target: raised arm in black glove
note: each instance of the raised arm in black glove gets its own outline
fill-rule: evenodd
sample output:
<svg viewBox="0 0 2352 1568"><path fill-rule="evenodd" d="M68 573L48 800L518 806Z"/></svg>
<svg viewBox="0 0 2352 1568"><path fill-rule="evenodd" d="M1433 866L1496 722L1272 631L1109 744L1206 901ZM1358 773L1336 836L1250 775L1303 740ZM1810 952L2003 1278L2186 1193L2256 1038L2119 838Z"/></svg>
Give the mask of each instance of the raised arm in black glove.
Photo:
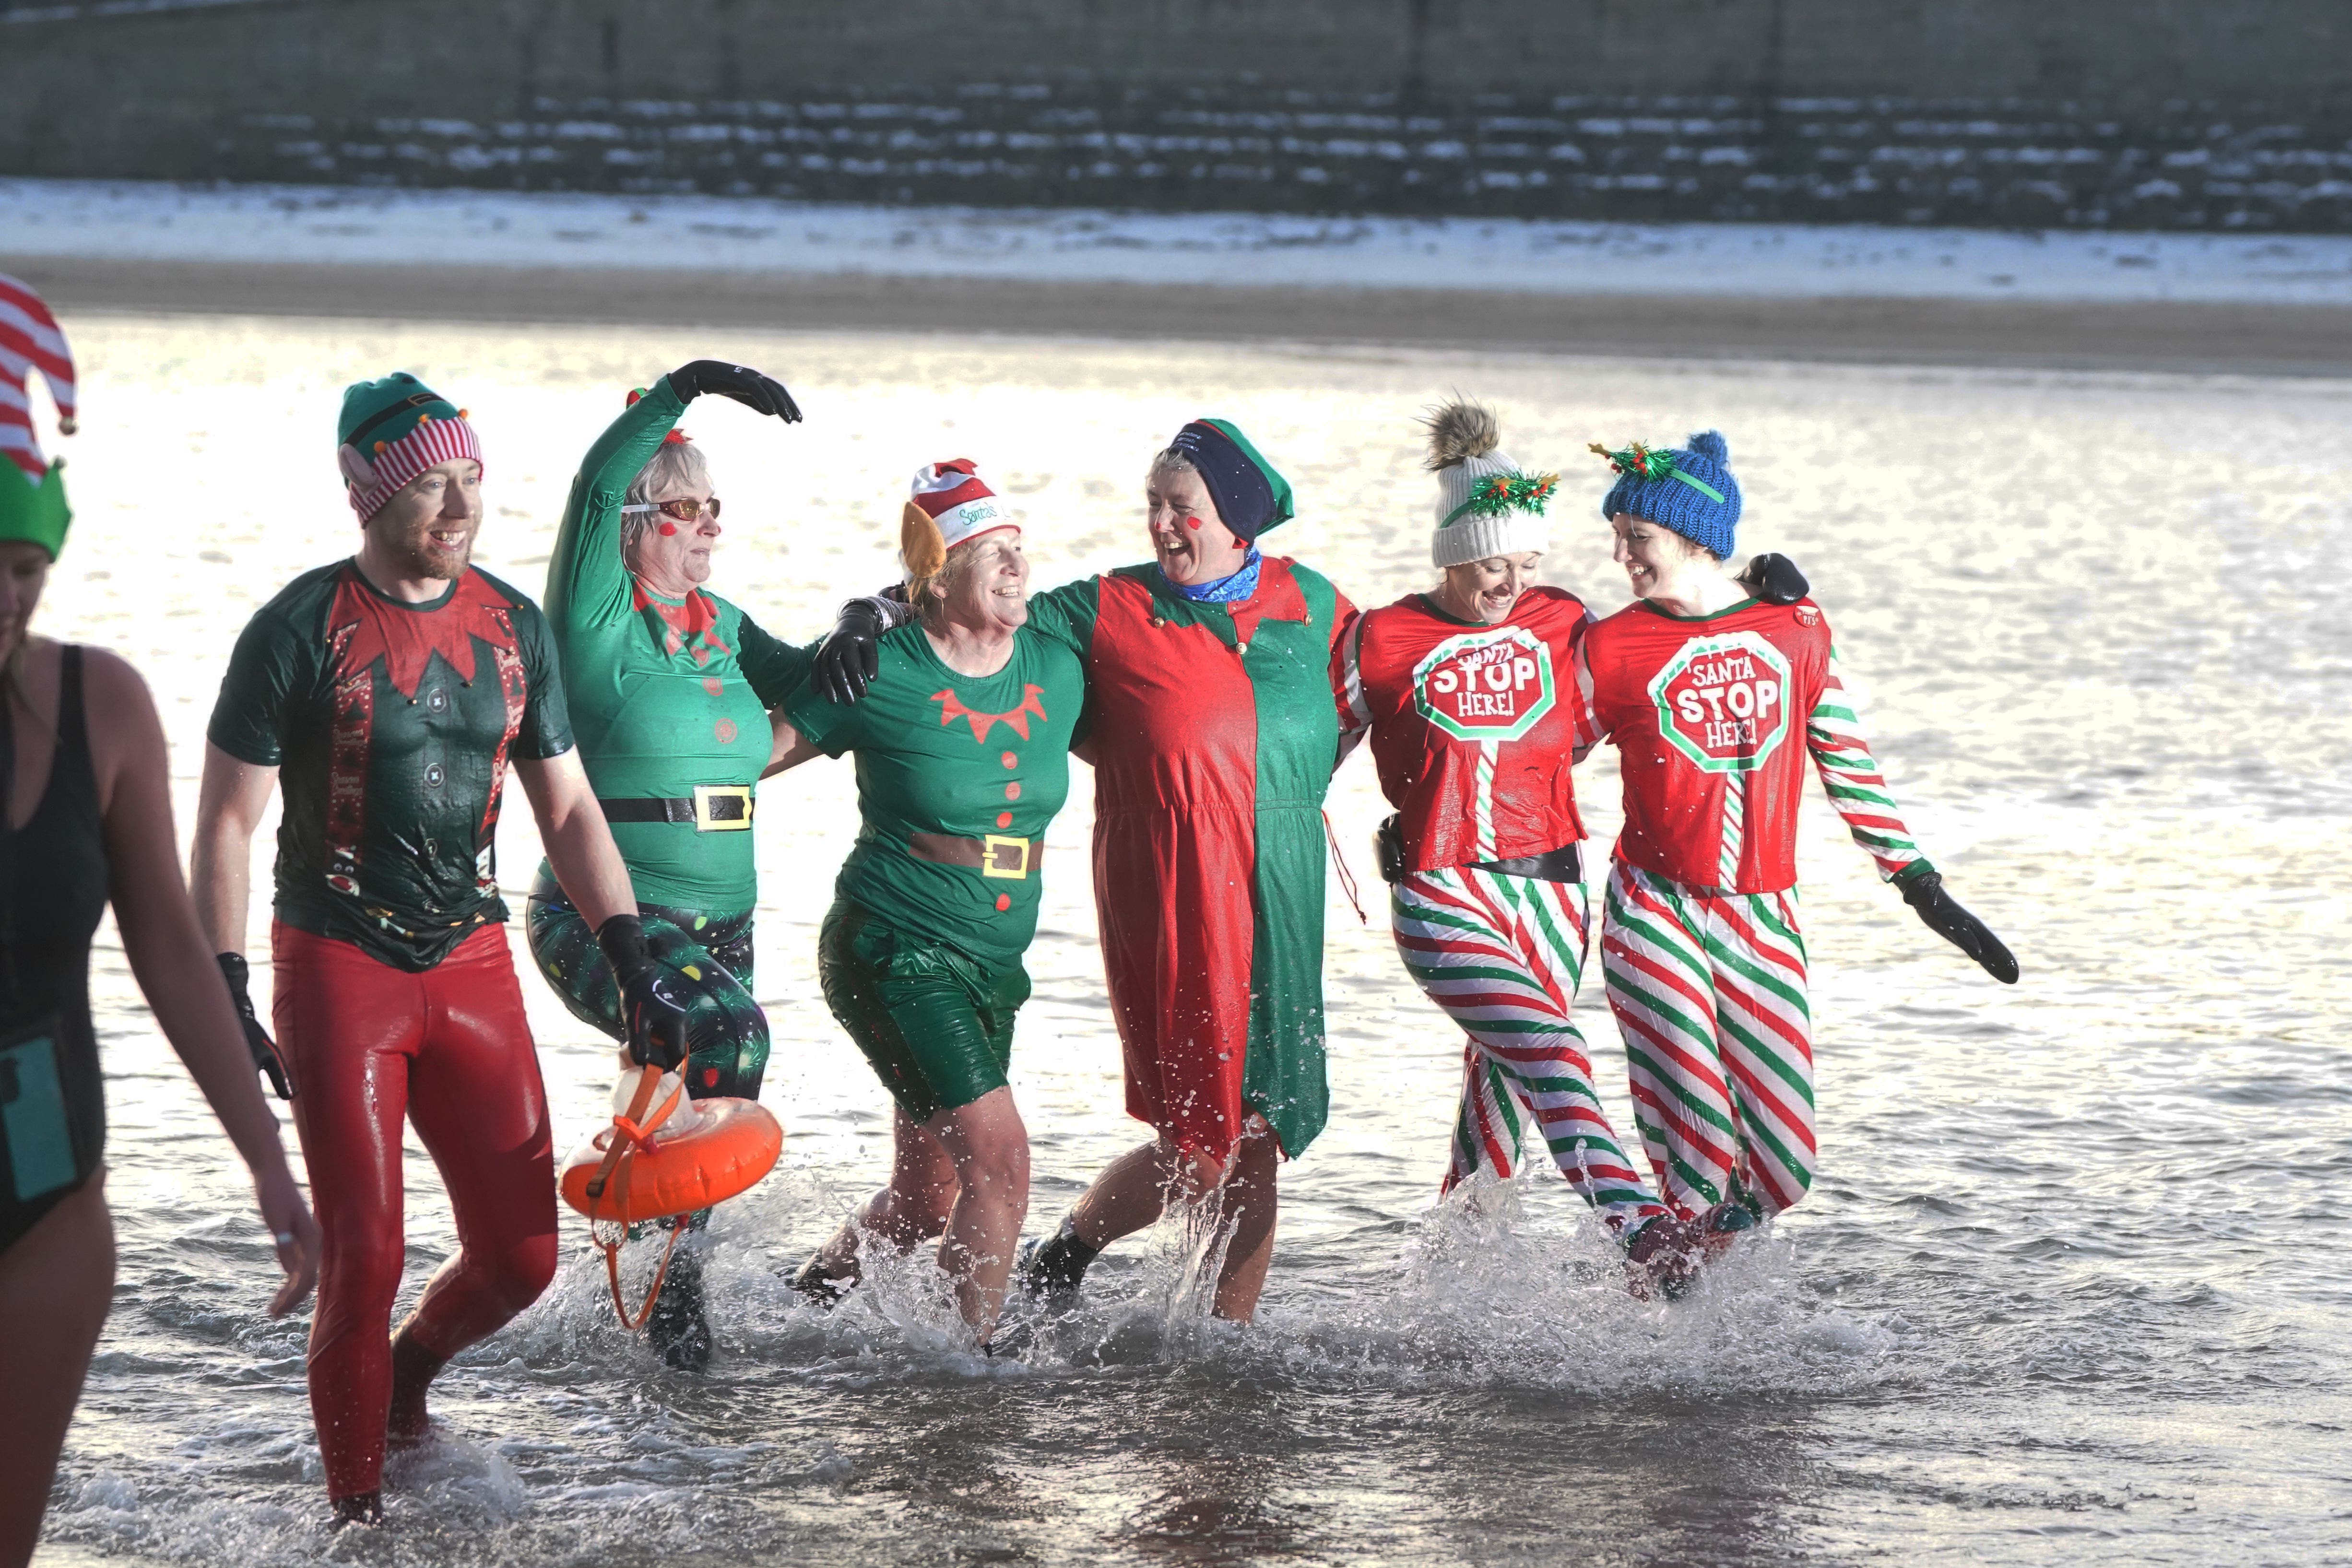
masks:
<svg viewBox="0 0 2352 1568"><path fill-rule="evenodd" d="M1766 553L1752 558L1747 569L1738 580L1764 602L1778 605L1794 604L1807 596L1810 589L1809 580L1790 559L1779 554Z"/></svg>
<svg viewBox="0 0 2352 1568"><path fill-rule="evenodd" d="M687 1015L667 971L652 958L641 919L635 915L611 915L596 931L597 942L614 975L619 991L619 1009L630 1058L638 1066L655 1065L667 1071L677 1069L688 1054Z"/></svg>
<svg viewBox="0 0 2352 1568"><path fill-rule="evenodd" d="M1903 896L1924 923L1980 965L1990 976L2006 984L2017 984L2021 972L2016 958L1988 926L1944 891L1941 874L1933 871L1899 882Z"/></svg>
<svg viewBox="0 0 2352 1568"><path fill-rule="evenodd" d="M275 1049L272 1040L260 1023L249 997L249 965L242 954L224 953L216 955L216 961L224 976L256 1068L266 1078L280 1099L290 1101L295 1092Z"/></svg>
<svg viewBox="0 0 2352 1568"><path fill-rule="evenodd" d="M781 418L787 423L800 422L803 416L788 390L779 382L748 367L710 360L698 360L667 373L671 388L682 400L689 402L706 393L726 396L759 413Z"/></svg>

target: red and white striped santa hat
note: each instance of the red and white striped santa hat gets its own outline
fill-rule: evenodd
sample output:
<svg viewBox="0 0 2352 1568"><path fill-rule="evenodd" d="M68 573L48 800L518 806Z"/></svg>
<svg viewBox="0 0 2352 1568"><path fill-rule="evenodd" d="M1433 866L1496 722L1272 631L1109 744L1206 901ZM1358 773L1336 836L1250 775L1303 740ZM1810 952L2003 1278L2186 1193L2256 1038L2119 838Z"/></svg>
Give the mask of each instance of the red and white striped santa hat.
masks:
<svg viewBox="0 0 2352 1568"><path fill-rule="evenodd" d="M911 579L928 578L940 570L947 551L972 538L998 530L1019 530L1019 525L979 476L971 459L958 459L923 465L913 476L910 497L902 513L902 556Z"/></svg>
<svg viewBox="0 0 2352 1568"><path fill-rule="evenodd" d="M60 434L71 435L76 428L76 392L73 365L67 343L47 305L27 284L0 274L0 454L18 465L37 485L47 468L32 426L26 386L32 371L38 370L47 380L58 413Z"/></svg>

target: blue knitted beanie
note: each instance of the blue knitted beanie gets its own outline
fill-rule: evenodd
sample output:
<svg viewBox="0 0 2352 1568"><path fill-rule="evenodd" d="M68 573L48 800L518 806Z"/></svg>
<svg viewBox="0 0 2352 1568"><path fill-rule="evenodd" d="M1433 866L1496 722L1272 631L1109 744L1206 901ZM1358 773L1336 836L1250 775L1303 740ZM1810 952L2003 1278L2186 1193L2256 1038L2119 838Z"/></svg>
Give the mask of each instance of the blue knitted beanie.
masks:
<svg viewBox="0 0 2352 1568"><path fill-rule="evenodd" d="M1605 519L1625 513L1653 521L1727 559L1733 553L1742 503L1740 489L1727 465L1727 445L1720 433L1710 431L1692 435L1686 448L1654 451L1637 444L1615 453L1594 443L1591 449L1610 460L1620 475L1600 507Z"/></svg>

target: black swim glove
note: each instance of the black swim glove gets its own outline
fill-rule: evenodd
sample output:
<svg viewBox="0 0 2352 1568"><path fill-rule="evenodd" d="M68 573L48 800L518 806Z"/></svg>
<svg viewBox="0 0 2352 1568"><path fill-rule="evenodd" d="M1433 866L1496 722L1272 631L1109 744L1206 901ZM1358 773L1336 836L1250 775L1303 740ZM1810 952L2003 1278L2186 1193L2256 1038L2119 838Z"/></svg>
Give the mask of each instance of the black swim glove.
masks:
<svg viewBox="0 0 2352 1568"><path fill-rule="evenodd" d="M291 1101L293 1089L270 1038L259 1021L249 995L249 965L242 954L220 953L215 957L226 980L256 1069L266 1077L280 1100Z"/></svg>
<svg viewBox="0 0 2352 1568"><path fill-rule="evenodd" d="M819 690L832 701L846 706L863 698L868 684L878 677L878 639L890 626L875 600L858 599L844 603L833 632L817 650L814 677Z"/></svg>
<svg viewBox="0 0 2352 1568"><path fill-rule="evenodd" d="M2003 984L2016 984L2021 972L2016 958L1988 926L1944 891L1942 874L1931 871L1898 883L1903 897L1927 925L1947 939Z"/></svg>
<svg viewBox="0 0 2352 1568"><path fill-rule="evenodd" d="M1788 557L1766 552L1752 558L1740 580L1762 601L1776 605L1794 604L1807 596L1811 585L1804 575Z"/></svg>
<svg viewBox="0 0 2352 1568"><path fill-rule="evenodd" d="M672 390L685 402L707 393L725 396L763 414L777 416L788 423L801 422L803 414L783 384L752 369L719 361L699 360L667 373Z"/></svg>
<svg viewBox="0 0 2352 1568"><path fill-rule="evenodd" d="M652 958L640 917L624 913L609 917L596 932L597 942L613 971L619 989L619 1009L631 1061L640 1067L652 1066L674 1071L688 1056L687 1013L669 972Z"/></svg>

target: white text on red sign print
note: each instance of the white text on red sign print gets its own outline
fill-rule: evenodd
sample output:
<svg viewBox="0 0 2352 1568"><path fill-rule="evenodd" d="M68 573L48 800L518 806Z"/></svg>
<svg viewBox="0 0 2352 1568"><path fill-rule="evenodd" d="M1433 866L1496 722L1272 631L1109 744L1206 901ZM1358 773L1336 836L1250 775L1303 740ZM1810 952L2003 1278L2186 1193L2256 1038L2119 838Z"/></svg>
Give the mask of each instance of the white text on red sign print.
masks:
<svg viewBox="0 0 2352 1568"><path fill-rule="evenodd" d="M1787 734L1790 669L1786 655L1757 632L1741 632L1697 639L1685 643L1651 682L1649 692L1658 707L1662 736L1703 769L1715 772L1746 772L1761 766Z"/></svg>
<svg viewBox="0 0 2352 1568"><path fill-rule="evenodd" d="M1555 705L1555 690L1549 652L1540 639L1521 627L1451 637L1423 658L1413 673L1417 709L1447 734L1465 739L1495 742L1519 738Z"/></svg>

